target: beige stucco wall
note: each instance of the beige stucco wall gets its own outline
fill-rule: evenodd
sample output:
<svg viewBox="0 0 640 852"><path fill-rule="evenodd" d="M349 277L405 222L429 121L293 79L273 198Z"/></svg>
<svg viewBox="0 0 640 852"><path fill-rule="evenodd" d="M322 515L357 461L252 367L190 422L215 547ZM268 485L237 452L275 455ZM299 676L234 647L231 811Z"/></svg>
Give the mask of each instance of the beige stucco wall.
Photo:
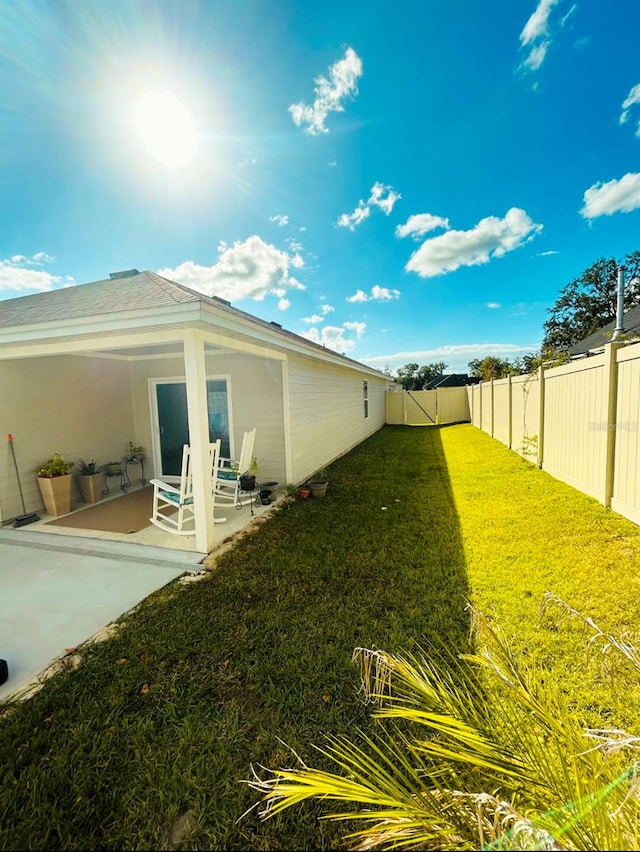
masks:
<svg viewBox="0 0 640 852"><path fill-rule="evenodd" d="M131 398L131 388L128 363L91 357L65 355L0 362L0 434L2 438L0 453L0 519L7 520L22 513L18 484L6 434L13 434L27 512L40 511L43 506L35 474L36 468L58 451L67 461L90 460L95 458L101 463L124 455L129 440L135 437ZM74 475L73 500L80 500L79 488Z"/></svg>
<svg viewBox="0 0 640 852"><path fill-rule="evenodd" d="M291 455L291 482L298 483L317 470L343 454L383 426L385 422L385 394L389 383L387 379L367 376L355 370L320 363L298 356L291 356L288 363ZM363 410L363 379L368 380L369 402L369 417L365 420Z"/></svg>

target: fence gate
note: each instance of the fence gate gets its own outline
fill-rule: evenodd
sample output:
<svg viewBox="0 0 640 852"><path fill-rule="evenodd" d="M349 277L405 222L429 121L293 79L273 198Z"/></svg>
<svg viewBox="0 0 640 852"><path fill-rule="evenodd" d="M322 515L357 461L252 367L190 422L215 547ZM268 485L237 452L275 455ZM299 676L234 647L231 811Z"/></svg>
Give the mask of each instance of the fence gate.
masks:
<svg viewBox="0 0 640 852"><path fill-rule="evenodd" d="M463 388L446 388L423 391L392 391L386 393L386 423L396 425L432 425L468 421L470 417L467 390Z"/></svg>

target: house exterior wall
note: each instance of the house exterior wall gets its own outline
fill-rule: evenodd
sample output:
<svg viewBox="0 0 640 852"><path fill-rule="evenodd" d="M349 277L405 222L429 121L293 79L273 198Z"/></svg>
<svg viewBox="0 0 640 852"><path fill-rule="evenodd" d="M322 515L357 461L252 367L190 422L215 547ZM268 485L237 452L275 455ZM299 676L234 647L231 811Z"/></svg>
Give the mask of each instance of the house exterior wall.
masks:
<svg viewBox="0 0 640 852"><path fill-rule="evenodd" d="M232 434L232 453L239 455L243 433L257 427L254 454L258 461L258 479L284 482L285 472L282 372L280 362L250 355L210 351L205 355L207 376L228 378L228 397ZM149 380L184 378L184 359L180 356L139 361L132 363L132 385L135 425L139 442L149 449L148 467L145 459L145 473L148 477L155 475L151 450L154 441Z"/></svg>
<svg viewBox="0 0 640 852"><path fill-rule="evenodd" d="M0 362L0 427L3 443L0 453L0 520L7 520L23 513L18 484L9 444L5 436L12 433L27 512L41 511L43 506L37 482L36 469L56 452L61 453L66 461L97 459L100 463L123 456L134 433L129 365L123 362L98 358L64 355ZM79 485L74 475L72 498L74 502L80 499Z"/></svg>
<svg viewBox="0 0 640 852"><path fill-rule="evenodd" d="M358 371L326 364L298 356L290 356L288 360L291 459L291 481L297 484L317 470L342 455L382 427L385 422L385 397L389 380L366 375ZM363 380L368 381L369 417L364 419L363 392Z"/></svg>

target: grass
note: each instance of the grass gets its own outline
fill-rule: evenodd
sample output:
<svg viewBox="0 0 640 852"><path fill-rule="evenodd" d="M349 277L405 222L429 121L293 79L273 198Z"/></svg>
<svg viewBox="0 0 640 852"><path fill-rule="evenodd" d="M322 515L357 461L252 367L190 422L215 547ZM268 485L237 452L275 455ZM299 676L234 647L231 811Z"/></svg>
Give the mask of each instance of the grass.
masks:
<svg viewBox="0 0 640 852"><path fill-rule="evenodd" d="M584 655L585 633L580 624L537 615L541 597L547 588L609 630L634 629L639 623L638 579L632 570L640 554L640 529L538 470L469 425L445 428L386 427L328 469L329 489L325 500L291 501L223 557L203 580L182 586L176 581L146 600L109 641L86 647L80 668L54 677L37 696L0 718L0 848L58 849L318 849L339 847L344 828L321 821L315 805L294 810L262 824L255 811L237 820L256 800L256 793L240 782L250 776L251 765L285 766L294 760L281 741L318 765L311 743L321 743L323 735L373 731L373 723L358 694L358 676L350 658L356 646L383 648L390 653L432 640L461 652L469 650L465 599L503 625L517 654L537 660L561 684L574 710L589 724L610 722L640 731L640 694L636 688L615 691L600 654Z"/></svg>

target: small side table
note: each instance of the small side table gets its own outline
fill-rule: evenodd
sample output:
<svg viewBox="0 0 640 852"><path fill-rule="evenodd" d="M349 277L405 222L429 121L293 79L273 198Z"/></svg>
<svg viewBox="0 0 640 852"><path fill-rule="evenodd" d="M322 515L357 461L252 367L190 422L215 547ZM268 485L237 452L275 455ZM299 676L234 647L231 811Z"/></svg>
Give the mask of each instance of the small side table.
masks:
<svg viewBox="0 0 640 852"><path fill-rule="evenodd" d="M139 481L142 486L146 486L147 482L144 475L144 459L136 456L125 457L124 472L128 488L133 484L129 476L128 469L129 465L140 466L140 475L139 480L133 480L135 481Z"/></svg>
<svg viewBox="0 0 640 852"><path fill-rule="evenodd" d="M123 493L127 493L127 478L125 474L125 467L121 467L119 471L110 472L105 467L104 474L104 484L103 495L108 495L110 492L108 481L109 478L119 477L120 481L120 489Z"/></svg>

